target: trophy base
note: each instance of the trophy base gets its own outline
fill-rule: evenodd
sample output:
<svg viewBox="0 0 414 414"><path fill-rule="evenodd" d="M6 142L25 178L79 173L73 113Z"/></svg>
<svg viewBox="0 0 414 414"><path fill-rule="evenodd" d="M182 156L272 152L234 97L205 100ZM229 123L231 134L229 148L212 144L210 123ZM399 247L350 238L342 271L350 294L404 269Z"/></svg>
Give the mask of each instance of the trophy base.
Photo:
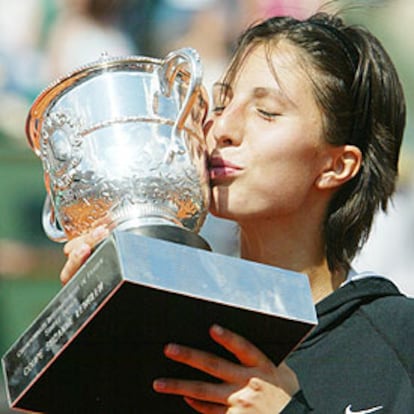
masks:
<svg viewBox="0 0 414 414"><path fill-rule="evenodd" d="M305 275L251 262L128 232L114 231L110 237L102 243L70 282L66 284L4 356L2 360L9 403L12 408L25 411L63 414L96 413L105 414L139 412L145 414L180 414L193 413L181 397L158 394L152 390L152 380L162 377L216 380L200 372L169 360L163 354L163 347L170 342L180 343L220 355L230 360L232 356L212 341L208 334L209 326L217 323L250 339L276 363L282 361L300 342L315 325L317 321L308 280Z"/></svg>
<svg viewBox="0 0 414 414"><path fill-rule="evenodd" d="M168 241L206 250L211 251L210 245L198 234L181 227L170 225L141 225L127 231L140 235Z"/></svg>

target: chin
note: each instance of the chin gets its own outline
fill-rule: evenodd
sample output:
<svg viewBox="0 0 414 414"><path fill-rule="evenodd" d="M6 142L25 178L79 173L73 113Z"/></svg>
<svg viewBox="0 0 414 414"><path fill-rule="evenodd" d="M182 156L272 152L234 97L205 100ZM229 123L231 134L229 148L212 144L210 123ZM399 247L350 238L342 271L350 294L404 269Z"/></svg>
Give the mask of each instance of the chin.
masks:
<svg viewBox="0 0 414 414"><path fill-rule="evenodd" d="M209 211L212 215L218 218L230 220L235 221L237 221L238 214L230 209L226 206L217 206L213 201L210 206Z"/></svg>

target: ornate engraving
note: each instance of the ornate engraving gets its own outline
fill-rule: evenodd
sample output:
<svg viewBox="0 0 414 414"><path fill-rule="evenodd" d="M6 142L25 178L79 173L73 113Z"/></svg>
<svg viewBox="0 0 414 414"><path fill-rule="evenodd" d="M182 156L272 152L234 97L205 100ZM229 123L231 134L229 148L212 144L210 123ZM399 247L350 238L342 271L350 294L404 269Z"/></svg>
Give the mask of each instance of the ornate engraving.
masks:
<svg viewBox="0 0 414 414"><path fill-rule="evenodd" d="M65 188L69 186L72 181L71 171L78 165L81 160L81 146L82 140L79 133L79 129L83 123L78 119L76 120L67 113L58 111L49 114L44 123L41 133L41 157L44 167L45 172L51 177L54 185L58 188Z"/></svg>
<svg viewBox="0 0 414 414"><path fill-rule="evenodd" d="M49 189L45 230L52 239L63 241L61 235L56 236L56 229L63 229L65 239L73 238L102 223L126 228L143 224L173 224L197 232L204 221L209 201L209 189L206 168L206 153L202 124L207 111L207 105L202 87L198 56L191 48L170 53L163 61L141 57L118 61L102 57L96 65L89 65L54 84L40 96L33 106L28 121L29 138L42 159ZM34 138L40 135L40 143Z"/></svg>

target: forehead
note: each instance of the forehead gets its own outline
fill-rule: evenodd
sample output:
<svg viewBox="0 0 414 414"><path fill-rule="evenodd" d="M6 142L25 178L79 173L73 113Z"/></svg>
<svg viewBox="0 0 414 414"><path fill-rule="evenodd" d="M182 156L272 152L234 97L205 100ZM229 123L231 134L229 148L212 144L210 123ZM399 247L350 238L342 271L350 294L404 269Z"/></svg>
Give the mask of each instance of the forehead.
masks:
<svg viewBox="0 0 414 414"><path fill-rule="evenodd" d="M310 76L312 69L309 65L310 62L305 62L304 53L301 49L287 41L281 40L276 43L269 43L252 45L244 51L236 65L230 66L229 71L225 76L224 83L230 85L233 89L243 85L255 87L273 88L286 97L291 98L298 93L305 94L312 94L312 84Z"/></svg>

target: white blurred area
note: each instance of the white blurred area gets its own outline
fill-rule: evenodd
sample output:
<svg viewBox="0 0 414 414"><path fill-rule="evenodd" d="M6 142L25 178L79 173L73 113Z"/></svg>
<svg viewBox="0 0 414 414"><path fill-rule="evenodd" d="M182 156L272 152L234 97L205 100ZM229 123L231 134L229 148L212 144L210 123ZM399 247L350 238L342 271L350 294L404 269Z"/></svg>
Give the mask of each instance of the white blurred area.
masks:
<svg viewBox="0 0 414 414"><path fill-rule="evenodd" d="M42 26L42 10L39 6L38 0L18 0L12 1L0 0L0 121L0 130L5 132L10 137L16 138L21 136L29 100L24 91L37 90L42 83L43 77L39 69L42 64L42 57L37 44L37 39L39 39ZM39 78L39 84L35 79Z"/></svg>
<svg viewBox="0 0 414 414"><path fill-rule="evenodd" d="M24 123L28 108L35 97L48 83L78 66L96 59L103 51L112 54L145 54L162 57L170 50L191 45L199 51L204 67L204 81L208 88L218 78L224 69L233 43L238 34L250 24L264 17L275 14L290 14L300 18L315 12L324 2L319 0L70 0L0 0L0 140L25 149ZM357 270L374 270L393 279L404 292L414 296L414 235L414 178L412 173L414 148L412 115L410 111L402 159L405 165L398 193L388 215L380 215L376 221L370 240L355 263ZM363 2L353 2L361 8L349 17L370 27L386 45L402 76L410 109L414 100L414 44L408 40L414 37L414 3L410 0L367 0ZM209 216L201 233L218 252L234 255L238 255L237 226ZM340 6L342 2L338 1L331 4ZM375 7L363 9L368 4Z"/></svg>
<svg viewBox="0 0 414 414"><path fill-rule="evenodd" d="M45 46L47 65L47 74L49 78L53 79L71 71L75 67L80 66L93 60L98 60L103 53L111 56L125 56L135 53L135 48L130 38L120 28L120 7L111 6L110 0L105 5L98 7L91 7L91 0L57 0L57 16L50 28Z"/></svg>

